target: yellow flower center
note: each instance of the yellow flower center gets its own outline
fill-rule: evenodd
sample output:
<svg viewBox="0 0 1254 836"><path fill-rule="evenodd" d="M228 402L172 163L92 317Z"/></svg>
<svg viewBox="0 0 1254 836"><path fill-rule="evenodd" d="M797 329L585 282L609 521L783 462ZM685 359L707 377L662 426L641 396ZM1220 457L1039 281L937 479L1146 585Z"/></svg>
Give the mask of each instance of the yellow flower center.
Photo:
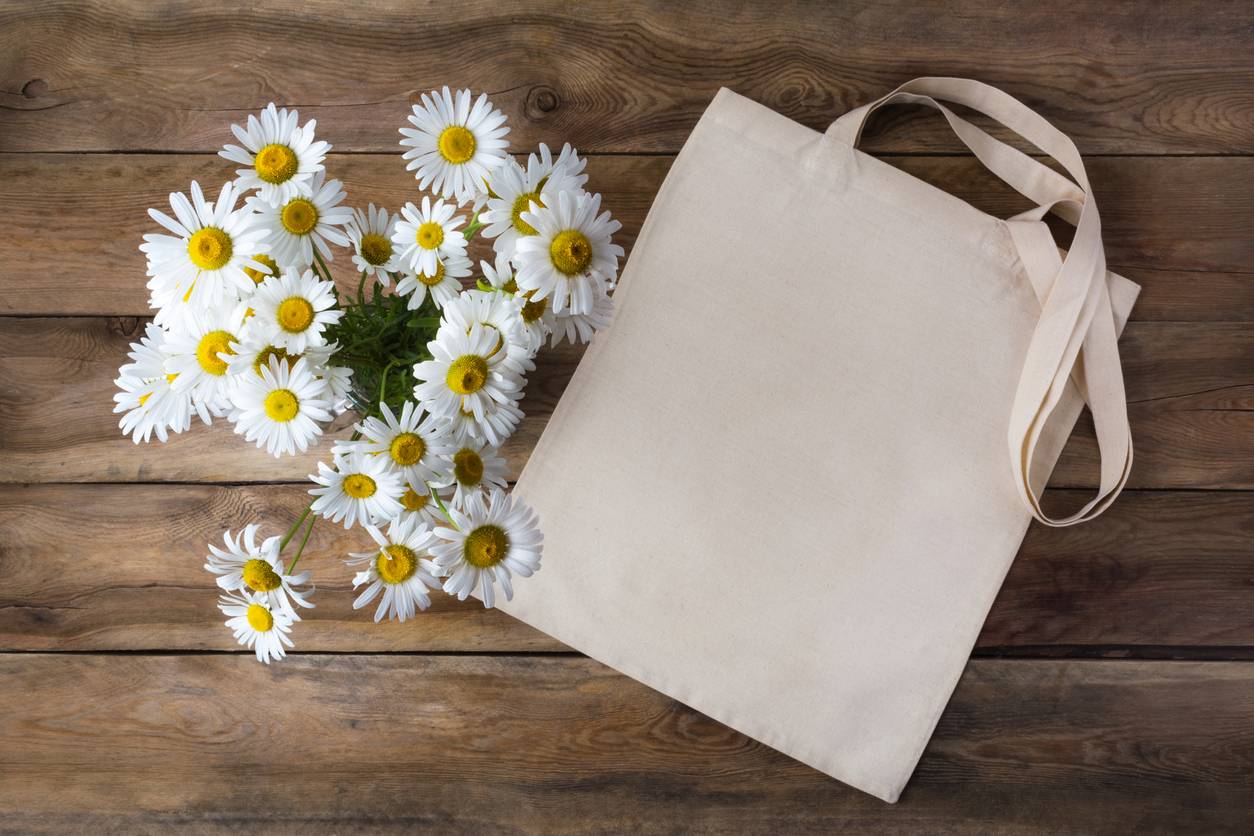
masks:
<svg viewBox="0 0 1254 836"><path fill-rule="evenodd" d="M363 499L371 497L376 493L377 487L374 479L364 474L350 474L343 478L342 487L345 494L356 499Z"/></svg>
<svg viewBox="0 0 1254 836"><path fill-rule="evenodd" d="M283 208L280 215L282 225L289 233L300 236L309 234L317 224L319 216L316 206L308 198L298 197L287 203Z"/></svg>
<svg viewBox="0 0 1254 836"><path fill-rule="evenodd" d="M413 433L400 433L392 440L389 451L392 458L398 465L409 466L418 462L426 452L426 445L421 437Z"/></svg>
<svg viewBox="0 0 1254 836"><path fill-rule="evenodd" d="M264 348L258 355L252 366L256 374L260 377L262 368L268 367L270 359L275 358L287 361L289 368L299 359L299 355L295 356L288 355L285 349L271 345Z"/></svg>
<svg viewBox="0 0 1254 836"><path fill-rule="evenodd" d="M417 274L417 279L424 285L428 287L433 287L442 283L445 275L445 268L443 262L437 262L436 270L434 275L430 275L423 273Z"/></svg>
<svg viewBox="0 0 1254 836"><path fill-rule="evenodd" d="M420 494L411 488L408 488L401 498L401 502L404 508L409 511L420 511L427 505L430 500L429 495Z"/></svg>
<svg viewBox="0 0 1254 836"><path fill-rule="evenodd" d="M538 207L544 207L537 192L529 192L520 195L515 199L512 208L512 223L515 229L522 234L528 236L537 234L537 230L520 217L523 212L531 211L530 204L534 202Z"/></svg>
<svg viewBox="0 0 1254 836"><path fill-rule="evenodd" d="M280 144L269 144L262 148L255 157L254 167L259 178L265 182L273 184L283 183L295 175L298 169L298 160L296 154L290 147Z"/></svg>
<svg viewBox="0 0 1254 836"><path fill-rule="evenodd" d="M450 163L461 164L468 162L474 156L477 144L474 134L464 126L452 125L443 130L438 139L439 150L444 159Z"/></svg>
<svg viewBox="0 0 1254 836"><path fill-rule="evenodd" d="M223 330L216 330L208 333L200 339L196 351L197 360L204 371L215 376L223 376L226 372L229 364L218 355L223 354L233 355L235 352L230 349L230 343L236 341L235 335Z"/></svg>
<svg viewBox="0 0 1254 836"><path fill-rule="evenodd" d="M313 305L303 297L296 296L287 298L277 308L277 320L282 329L290 333L299 333L310 327L314 320L315 315Z"/></svg>
<svg viewBox="0 0 1254 836"><path fill-rule="evenodd" d="M139 397L138 401L138 405L141 406L145 405L146 401L150 398L152 393L150 392L144 394Z"/></svg>
<svg viewBox="0 0 1254 836"><path fill-rule="evenodd" d="M285 423L294 419L299 411L299 399L288 389L277 389L270 392L264 400L264 408L268 417L276 422Z"/></svg>
<svg viewBox="0 0 1254 836"><path fill-rule="evenodd" d="M532 300L532 295L535 291L529 291L524 297L525 301L521 310L521 316L524 322L529 324L540 319L547 309L548 299L547 297L537 300Z"/></svg>
<svg viewBox="0 0 1254 836"><path fill-rule="evenodd" d="M592 259L592 247L588 238L579 230L569 229L556 234L550 246L551 262L558 271L568 276L581 274L586 271Z"/></svg>
<svg viewBox="0 0 1254 836"><path fill-rule="evenodd" d="M383 548L376 559L376 570L381 580L389 584L398 584L404 582L414 575L418 565L418 560L414 551L402 545L393 544Z"/></svg>
<svg viewBox="0 0 1254 836"><path fill-rule="evenodd" d="M195 232L188 241L188 253L193 264L202 270L217 270L223 268L231 259L233 248L230 236L222 230L214 227L205 227Z"/></svg>
<svg viewBox="0 0 1254 836"><path fill-rule="evenodd" d="M386 264L391 257L393 252L392 242L381 234L373 233L363 235L360 245L360 255L368 263L374 266Z"/></svg>
<svg viewBox="0 0 1254 836"><path fill-rule="evenodd" d="M254 603L249 606L246 612L246 618L250 626L255 630L259 632L268 632L273 628L274 622L273 616L268 609L261 605Z"/></svg>
<svg viewBox="0 0 1254 836"><path fill-rule="evenodd" d="M484 471L484 462L477 452L468 448L463 448L456 453L453 458L454 470L454 476L460 484L470 487L476 486L481 482Z"/></svg>
<svg viewBox="0 0 1254 836"><path fill-rule="evenodd" d="M437 249L443 243L444 237L444 231L441 225L433 221L426 221L418 226L415 236L415 240L419 247L429 250Z"/></svg>
<svg viewBox="0 0 1254 836"><path fill-rule="evenodd" d="M446 376L446 383L451 390L460 395L468 395L478 391L485 385L488 377L488 363L483 357L476 355L465 355L453 361Z"/></svg>
<svg viewBox="0 0 1254 836"><path fill-rule="evenodd" d="M494 525L483 525L470 532L464 543L463 552L466 562L477 568L489 568L496 565L505 559L509 549L508 535L499 527Z"/></svg>
<svg viewBox="0 0 1254 836"><path fill-rule="evenodd" d="M242 572L243 580L248 587L257 592L267 592L278 588L281 584L281 578L273 569L270 563L262 559L252 558L245 563Z"/></svg>
<svg viewBox="0 0 1254 836"><path fill-rule="evenodd" d="M261 263L269 269L271 273L267 274L255 268L246 266L243 268L245 273L253 280L255 284L260 284L270 275L279 276L280 270L276 261L268 255L262 254L252 256L252 260Z"/></svg>
<svg viewBox="0 0 1254 836"><path fill-rule="evenodd" d="M502 290L511 294L517 294L519 290L516 280L512 277L503 285Z"/></svg>

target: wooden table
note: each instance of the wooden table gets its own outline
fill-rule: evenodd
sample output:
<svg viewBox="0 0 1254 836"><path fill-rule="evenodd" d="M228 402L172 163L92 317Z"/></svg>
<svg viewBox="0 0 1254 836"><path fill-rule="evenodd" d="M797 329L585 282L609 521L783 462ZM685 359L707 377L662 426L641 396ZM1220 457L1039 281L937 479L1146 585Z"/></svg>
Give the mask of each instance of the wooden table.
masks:
<svg viewBox="0 0 1254 836"><path fill-rule="evenodd" d="M721 3L347 4L330 0L180 3L3 0L0 11L0 831L138 831L189 823L203 830L757 830L857 828L912 831L1241 831L1254 829L1254 221L1254 5L1210 2L1155 3ZM417 622L377 626L350 608L350 572L340 560L363 536L319 525L306 565L318 578L317 608L299 630L299 655L270 668L237 651L214 606L213 579L201 569L205 543L251 520L283 527L301 507L316 454L276 461L236 439L224 421L162 445L133 446L110 415L111 378L148 314L139 236L153 227L143 212L195 178L216 187L234 167L211 154L229 138L228 125L272 100L297 107L336 148L327 165L360 206L371 200L396 208L415 192L400 159L397 129L418 94L443 83L487 91L510 118L515 151L569 140L590 157L591 185L622 220L628 247L675 153L718 86L726 85L815 128L910 77L922 74L976 76L1023 98L1074 138L1089 162L1111 266L1145 287L1121 346L1138 455L1126 493L1099 522L1060 531L1033 526L980 639L972 661L901 803L893 807L840 785L498 614L442 598ZM902 108L875 120L868 147L895 164L998 214L1025 208L966 155L935 115ZM518 472L581 353L568 349L544 355L527 394L528 419L506 452ZM1092 433L1082 428L1055 473L1056 499L1095 483Z"/></svg>

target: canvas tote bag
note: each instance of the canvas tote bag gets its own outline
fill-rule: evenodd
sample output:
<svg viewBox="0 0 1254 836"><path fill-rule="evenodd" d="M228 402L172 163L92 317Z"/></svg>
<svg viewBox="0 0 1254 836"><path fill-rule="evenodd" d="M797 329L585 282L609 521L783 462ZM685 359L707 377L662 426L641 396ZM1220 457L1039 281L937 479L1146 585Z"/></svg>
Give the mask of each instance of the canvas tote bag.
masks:
<svg viewBox="0 0 1254 836"><path fill-rule="evenodd" d="M546 538L544 566L502 609L582 652L800 761L889 802L898 799L952 691L1031 519L1062 526L1092 518L1110 504L1126 480L1133 458L1116 340L1140 288L1105 271L1099 217L1079 153L1064 135L1017 100L985 84L955 78L919 78L817 133L725 89L718 93L675 162L652 207L617 290L615 322L589 348L517 484L517 494L538 510ZM936 107L982 163L1039 206L1009 221L993 217L855 148L869 113L898 101ZM1062 517L1049 516L1041 505L1042 487L1085 401L1092 412L1101 455L1099 488L1087 505ZM941 102L957 102L989 116L1054 158L1071 177L1064 177L956 115ZM1060 252L1041 218L1050 211L1077 225L1069 253Z"/></svg>

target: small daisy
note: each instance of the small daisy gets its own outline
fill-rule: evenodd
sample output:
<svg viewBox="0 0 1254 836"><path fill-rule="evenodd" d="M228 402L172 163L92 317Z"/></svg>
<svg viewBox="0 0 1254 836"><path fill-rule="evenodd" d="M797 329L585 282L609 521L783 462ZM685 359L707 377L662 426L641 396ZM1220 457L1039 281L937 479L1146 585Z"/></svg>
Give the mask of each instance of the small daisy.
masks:
<svg viewBox="0 0 1254 836"><path fill-rule="evenodd" d="M219 598L219 609L229 618L225 623L233 632L236 639L241 645L255 649L257 660L268 664L273 659L283 659L286 653L284 647L294 647L290 634L294 619L282 610L268 606L262 597L257 595L243 596L228 593Z"/></svg>
<svg viewBox="0 0 1254 836"><path fill-rule="evenodd" d="M485 401L483 418L477 418L474 413L462 410L451 416L444 418L445 424L444 429L453 444L462 444L469 440L486 440L489 444L498 447L514 432L524 415L516 402L499 403L495 401Z"/></svg>
<svg viewBox="0 0 1254 836"><path fill-rule="evenodd" d="M464 256L467 245L465 235L459 229L464 219L454 217L456 206L439 199L433 204L428 196L424 196L421 209L411 202L406 204L401 211L401 218L396 222L392 237L401 265L414 272L435 277L438 264L455 256Z"/></svg>
<svg viewBox="0 0 1254 836"><path fill-rule="evenodd" d="M342 246L348 245L349 240L341 228L352 220L352 208L339 205L346 196L338 180L324 181L324 172L318 171L310 181L310 193L296 195L275 207L256 197L249 198L250 205L259 215L258 223L266 232L271 254L280 265L304 268L313 263L315 246L324 259L330 261L334 259L327 241Z"/></svg>
<svg viewBox="0 0 1254 836"><path fill-rule="evenodd" d="M118 424L125 435L131 435L136 444L149 441L153 433L163 444L168 438L168 431L180 433L189 428L192 408L190 393L174 391L172 383L176 375L166 373L164 345L166 335L162 329L150 322L140 342L131 344L128 355L132 361L121 367L115 383L121 391L114 395L115 413L125 413ZM205 413L202 418L208 423L210 417Z"/></svg>
<svg viewBox="0 0 1254 836"><path fill-rule="evenodd" d="M520 293L508 258L503 255L498 255L495 267L485 262L480 263L485 277L491 286L515 297L519 305L520 341L530 356L534 356L551 332L548 311L548 299L532 300L532 291L525 294Z"/></svg>
<svg viewBox="0 0 1254 836"><path fill-rule="evenodd" d="M284 453L291 455L305 451L323 432L317 421L331 421L330 402L323 399L324 384L311 373L305 359L298 359L293 366L278 357L271 357L259 376L250 374L242 376L240 386L232 393L232 401L236 409L230 414L237 433L244 435L245 440L264 448L277 458Z"/></svg>
<svg viewBox="0 0 1254 836"><path fill-rule="evenodd" d="M281 611L295 620L301 620L292 605L292 601L302 608L314 608L307 596L315 592L313 588L302 590L298 588L308 582L310 575L308 571L295 575L286 574L279 553L281 538L275 535L257 544L258 524L249 524L235 536L227 529L223 534L225 550L209 543L204 569L218 576L217 585L226 592L239 591L246 595L257 595L268 608Z"/></svg>
<svg viewBox="0 0 1254 836"><path fill-rule="evenodd" d="M512 598L511 574L528 577L540 568L543 537L538 528L534 510L522 503L515 503L507 493L494 489L486 496L470 496L464 509L449 509L455 528L437 527L434 533L445 542L434 545L432 552L441 574L446 577L443 590L463 600L479 586L485 607L494 607L494 583L500 584L507 600Z"/></svg>
<svg viewBox="0 0 1254 836"><path fill-rule="evenodd" d="M324 462L318 462L319 474L309 476L311 480L320 486L309 491L315 498L311 509L334 522L344 521L344 528L350 528L359 521L363 524L377 524L394 517L401 511L400 498L406 489L402 478L383 457L354 453L346 456L334 456L334 464L331 468Z"/></svg>
<svg viewBox="0 0 1254 836"><path fill-rule="evenodd" d="M305 192L314 174L324 171L324 159L331 146L327 142L313 139L317 120L310 120L302 127L298 127L299 113L295 110L279 109L271 102L261 113L260 117L249 114L246 128L233 124L230 129L244 147L228 144L218 153L220 157L249 167L236 170L236 186L241 189L257 189L261 199L270 205L280 205Z"/></svg>
<svg viewBox="0 0 1254 836"><path fill-rule="evenodd" d="M438 261L434 272L429 274L406 271L404 277L397 282L396 293L402 296L409 295L407 306L409 310L417 310L429 293L433 302L437 307L441 307L456 297L462 290L460 279L470 275L472 270L470 260L463 254L455 254L447 259Z"/></svg>
<svg viewBox="0 0 1254 836"><path fill-rule="evenodd" d="M505 364L520 375L534 370L535 366L527 346L520 315L521 304L516 297L493 291L467 290L443 306L440 330L448 329L468 333L475 322L497 335L496 352L505 354Z"/></svg>
<svg viewBox="0 0 1254 836"><path fill-rule="evenodd" d="M552 330L552 338L551 347L557 347L565 337L571 344L588 343L594 334L608 325L613 312L613 302L608 293L608 284L605 279L597 277L591 310L586 313L575 313L569 308L559 313L551 313L549 317L549 325Z"/></svg>
<svg viewBox="0 0 1254 836"><path fill-rule="evenodd" d="M258 269L247 265L243 270L256 285L260 285L268 276L278 276L283 272L280 266L273 257L265 253L254 255L252 260L257 264L261 265L264 269Z"/></svg>
<svg viewBox="0 0 1254 836"><path fill-rule="evenodd" d="M507 482L507 468L505 460L499 456L495 449L479 441L467 440L458 446L452 447L445 454L444 471L447 475L443 484L455 488L453 503L456 508L465 508L468 498L491 488L505 489Z"/></svg>
<svg viewBox="0 0 1254 836"><path fill-rule="evenodd" d="M338 322L345 313L337 308L333 282L316 278L312 270L305 270L301 275L291 270L278 277L267 277L248 302L255 312L257 326L270 335L272 342L295 354L305 351L308 346L322 344L325 340L323 334L325 328Z"/></svg>
<svg viewBox="0 0 1254 836"><path fill-rule="evenodd" d="M193 398L215 414L222 415L229 405L227 401L238 380L237 376L228 376L229 358L233 353L232 344L239 344L246 314L246 306L242 304L218 306L204 310L188 310L178 327L173 328L168 338L166 367L169 373L176 375L173 384L176 391L190 392Z"/></svg>
<svg viewBox="0 0 1254 836"><path fill-rule="evenodd" d="M421 106L414 105L409 120L414 128L401 128L401 145L410 148L403 155L409 170L414 170L421 191L428 188L446 198L456 197L459 203L464 203L482 191L489 175L507 160L508 141L504 138L509 132L504 115L490 104L485 94L472 104L470 90L459 90L454 96L445 86L442 91L421 95Z"/></svg>
<svg viewBox="0 0 1254 836"><path fill-rule="evenodd" d="M372 276L386 287L391 283L390 272L400 272L401 267L392 238L397 218L383 208L370 203L366 211L354 208L352 221L346 230L353 249L352 261L357 269L368 276Z"/></svg>
<svg viewBox="0 0 1254 836"><path fill-rule="evenodd" d="M420 405L439 418L448 419L463 410L470 413L481 422L490 404L515 402L522 391L522 378L505 363L505 352L497 351L498 334L475 322L467 333L447 330L427 345L434 359L414 365L414 375L418 382L413 392Z"/></svg>
<svg viewBox="0 0 1254 836"><path fill-rule="evenodd" d="M351 566L365 566L353 579L354 588L365 585L365 590L354 600L353 609L359 609L367 605L382 592L382 598L375 612L374 621L379 622L385 617L403 622L430 606L429 590L439 588L439 582L433 575L434 565L430 558L430 549L437 541L428 525L412 517L393 520L386 536L374 526L364 526L379 548L368 552L350 553L351 559L345 562Z"/></svg>
<svg viewBox="0 0 1254 836"><path fill-rule="evenodd" d="M362 438L338 443L331 452L343 455L352 452L359 452L388 459L408 484L421 484L438 480L442 471L447 442L435 421L426 417L413 401L405 401L399 421L387 403L379 403L382 418L368 417L354 427Z"/></svg>
<svg viewBox="0 0 1254 836"><path fill-rule="evenodd" d="M228 375L240 375L250 372L260 378L262 371L269 363L272 358L285 361L289 367L304 355L291 353L281 346L272 342L267 329L253 329L247 323L240 341L229 345L232 352L227 358Z"/></svg>
<svg viewBox="0 0 1254 836"><path fill-rule="evenodd" d="M558 314L569 306L576 313L590 313L594 302L595 277L599 276L611 282L617 277L618 260L623 254L622 247L612 243L611 235L622 226L606 212L599 214L601 196L563 192L558 195L555 204L523 213L521 218L537 230L537 235L519 238L514 259L517 269L515 279L520 289L533 292L533 299L551 299L552 310Z"/></svg>
<svg viewBox="0 0 1254 836"><path fill-rule="evenodd" d="M403 510L396 519L403 520L412 518L433 525L440 523L444 519L436 503L432 497L432 487L422 483L409 483L400 500Z"/></svg>
<svg viewBox="0 0 1254 836"><path fill-rule="evenodd" d="M532 210L533 204L538 207L550 206L561 191L581 191L588 177L581 173L587 161L580 159L569 144L564 146L558 160L554 161L547 145L540 143L540 157L533 153L529 156L526 169L511 159L497 169L488 182L489 196L480 219L485 225L483 232L485 237L494 239L493 244L496 253L508 257L513 254L519 237L537 234L535 229L520 217L523 212Z"/></svg>
<svg viewBox="0 0 1254 836"><path fill-rule="evenodd" d="M140 249L148 257L149 287L158 308L178 300L198 306L216 305L233 299L239 294L252 292L253 283L244 269L260 267L254 257L267 249L265 229L257 224L254 213L247 207L235 208L237 192L232 183L224 184L215 204L206 201L199 183L192 181L190 201L183 193L172 193L169 198L175 219L155 209L149 209L149 216L174 235L146 234Z"/></svg>
<svg viewBox="0 0 1254 836"><path fill-rule="evenodd" d="M353 369L349 367L325 365L318 368L317 376L323 387L322 398L330 403L332 412L337 415L342 414L350 405L348 398L352 388L352 381Z"/></svg>

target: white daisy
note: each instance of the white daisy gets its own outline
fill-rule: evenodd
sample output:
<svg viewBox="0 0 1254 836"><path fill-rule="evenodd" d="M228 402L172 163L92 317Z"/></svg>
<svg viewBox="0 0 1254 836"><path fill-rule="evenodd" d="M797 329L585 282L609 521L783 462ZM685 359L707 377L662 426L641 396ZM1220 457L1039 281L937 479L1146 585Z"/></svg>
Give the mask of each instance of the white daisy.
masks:
<svg viewBox="0 0 1254 836"><path fill-rule="evenodd" d="M587 175L581 173L586 164L569 144L565 145L558 159L554 161L547 145L541 143L539 149L540 155L530 154L525 169L511 159L497 169L488 181L488 198L480 219L484 225L483 236L493 239L494 252L512 257L518 237L537 234L535 229L520 217L523 212L532 210L532 206L544 207L553 203L557 194L563 191L580 191L587 180Z"/></svg>
<svg viewBox="0 0 1254 836"><path fill-rule="evenodd" d="M352 261L358 270L374 278L386 287L391 283L390 272L401 272L400 264L392 238L397 217L392 215L384 208L370 203L365 211L353 209L353 220L346 230L353 249Z"/></svg>
<svg viewBox="0 0 1254 836"><path fill-rule="evenodd" d="M178 325L171 330L166 346L168 356L166 367L169 373L176 375L173 384L176 391L190 393L197 403L202 404L215 415L222 415L229 406L228 399L239 378L227 375L229 356L234 353L232 345L239 343L247 310L245 304L217 305L205 310L189 310Z"/></svg>
<svg viewBox="0 0 1254 836"><path fill-rule="evenodd" d="M435 306L441 307L456 297L462 290L460 279L470 275L472 270L471 261L463 254L456 254L446 259L437 261L435 272L430 274L413 272L407 270L396 286L396 295L409 296L407 306L409 310L417 310L429 293Z"/></svg>
<svg viewBox="0 0 1254 836"><path fill-rule="evenodd" d="M293 600L301 608L314 608L307 596L313 594L315 588L299 589L311 578L308 571L295 575L287 574L279 554L281 538L277 536L270 537L258 544L257 535L260 525L250 523L234 537L229 529L223 532L224 550L211 543L204 568L217 576L217 585L227 592L238 591L246 595L257 595L268 608L280 610L295 620L301 620L292 605Z"/></svg>
<svg viewBox="0 0 1254 836"><path fill-rule="evenodd" d="M453 444L461 444L469 440L486 440L489 444L499 447L514 431L525 415L516 402L499 403L495 401L485 401L483 418L477 418L474 413L462 410L451 416L445 418L445 431Z"/></svg>
<svg viewBox="0 0 1254 836"><path fill-rule="evenodd" d="M412 401L405 401L399 420L385 402L378 404L383 418L368 417L354 427L362 438L337 443L333 448L332 453L343 455L359 452L388 459L409 485L437 481L441 476L448 441L438 423L429 417Z"/></svg>
<svg viewBox="0 0 1254 836"><path fill-rule="evenodd" d="M165 365L166 355L163 349L166 336L164 331L150 322L140 342L131 344L128 354L132 362L122 365L115 383L121 391L114 395L115 413L125 413L119 423L124 435L131 435L136 444L149 441L153 433L163 444L168 438L168 431L180 433L189 428L192 408L190 393L174 391L172 383L176 375L167 373ZM210 418L206 412L202 417L207 423Z"/></svg>
<svg viewBox="0 0 1254 836"><path fill-rule="evenodd" d="M324 462L318 462L319 474L309 476L311 480L320 486L308 492L316 497L311 509L334 522L344 521L344 528L350 528L359 521L363 524L378 524L394 517L401 511L400 498L405 489L401 476L391 468L388 459L359 453L353 453L346 456L334 456L334 464L331 468Z"/></svg>
<svg viewBox="0 0 1254 836"><path fill-rule="evenodd" d="M333 282L317 278L311 269L299 274L292 270L278 277L267 277L248 302L256 314L255 325L269 335L272 342L297 355L311 345L318 345L325 342L323 334L325 328L338 322L345 313L336 307L337 302Z"/></svg>
<svg viewBox="0 0 1254 836"><path fill-rule="evenodd" d="M260 226L265 230L271 253L278 263L284 267L306 268L313 263L315 246L326 261L334 260L327 241L344 247L350 241L341 228L352 220L352 208L339 205L346 196L338 180L324 181L324 172L319 171L312 177L309 193L295 195L276 207L257 197L249 197L249 204L258 213Z"/></svg>
<svg viewBox="0 0 1254 836"><path fill-rule="evenodd" d="M595 299L595 278L599 276L613 283L617 275L618 260L623 254L623 248L612 243L612 235L622 226L606 212L599 214L601 196L564 192L557 195L556 204L523 213L521 218L537 230L536 235L519 238L513 261L517 267L515 278L519 288L533 293L534 300L551 298L551 307L556 314L569 307L576 313L590 313Z"/></svg>
<svg viewBox="0 0 1254 836"><path fill-rule="evenodd" d="M443 306L440 330L450 330L468 333L475 322L497 335L496 352L505 354L505 364L519 376L536 369L523 330L520 314L521 303L514 296L494 291L466 290Z"/></svg>
<svg viewBox="0 0 1254 836"><path fill-rule="evenodd" d="M589 342L594 334L608 325L613 312L613 302L608 293L608 284L605 279L596 276L593 300L591 310L586 313L575 313L570 307L558 313L549 313L548 324L552 331L551 347L559 345L564 337L572 344Z"/></svg>
<svg viewBox="0 0 1254 836"><path fill-rule="evenodd" d="M467 245L466 239L460 227L464 219L453 217L457 207L440 199L433 204L428 196L424 196L421 209L411 202L406 204L401 211L401 217L395 224L392 239L400 263L403 267L416 273L434 276L437 271L437 265L456 256L464 256Z"/></svg>
<svg viewBox="0 0 1254 836"><path fill-rule="evenodd" d="M255 442L277 458L284 453L291 455L305 451L323 432L317 421L331 421L330 404L324 397L324 385L309 370L307 362L302 358L291 365L283 359L273 356L261 370L260 376L249 374L239 378L241 383L232 394L232 402L236 408L231 415L236 433L243 434L246 441Z"/></svg>
<svg viewBox="0 0 1254 836"><path fill-rule="evenodd" d="M507 600L512 598L511 574L528 577L540 568L543 537L538 528L534 510L522 503L515 503L508 493L495 489L486 496L472 495L463 509L448 509L455 527L436 527L435 534L444 541L433 547L432 552L441 574L446 576L443 590L463 600L479 585L485 607L494 607L494 583L500 584Z"/></svg>
<svg viewBox="0 0 1254 836"><path fill-rule="evenodd" d="M494 403L511 403L516 401L522 390L522 378L505 363L505 352L497 351L498 334L475 322L467 333L447 330L427 345L434 359L414 365L414 375L418 382L414 390L415 399L430 413L442 419L448 419L463 411L471 413L479 421L483 421L490 405Z"/></svg>
<svg viewBox="0 0 1254 836"><path fill-rule="evenodd" d="M414 129L401 127L401 145L410 148L403 156L409 170L414 170L421 191L428 188L446 198L455 197L461 204L481 193L489 174L506 161L508 141L504 138L509 132L504 115L490 104L485 94L472 104L470 90L459 90L455 97L445 86L442 91L421 95L422 106L415 105L409 119Z"/></svg>
<svg viewBox="0 0 1254 836"><path fill-rule="evenodd" d="M244 596L228 594L220 597L219 608L227 617L226 626L232 630L237 641L242 645L254 649L258 660L267 664L273 659L283 659L286 653L284 647L294 647L290 634L294 619L282 610L268 606L262 597L256 595Z"/></svg>
<svg viewBox="0 0 1254 836"><path fill-rule="evenodd" d="M265 269L259 269L255 266L247 266L243 269L255 285L260 285L268 276L280 276L283 270L276 260L268 253L263 253L253 256L253 261Z"/></svg>
<svg viewBox="0 0 1254 836"><path fill-rule="evenodd" d="M283 347L272 342L268 330L262 328L254 329L249 325L255 317L251 317L246 324L240 341L229 345L232 353L227 356L228 375L240 375L250 372L260 378L262 371L269 363L272 358L286 361L289 367L304 355L289 352Z"/></svg>
<svg viewBox="0 0 1254 836"><path fill-rule="evenodd" d="M331 146L327 142L313 139L317 120L310 120L302 127L298 127L299 113L295 110L279 109L271 102L259 116L249 115L246 128L233 124L230 129L244 147L228 144L218 153L220 157L249 167L236 170L236 186L241 189L257 189L261 199L272 205L280 205L303 193L316 173L324 171L324 159Z"/></svg>
<svg viewBox="0 0 1254 836"><path fill-rule="evenodd" d="M497 256L495 268L486 262L480 262L483 273L490 285L515 298L518 304L518 317L520 325L519 337L521 345L527 350L529 356L534 356L538 351L551 331L548 313L548 299L532 300L532 292L520 293L508 258L502 254Z"/></svg>
<svg viewBox="0 0 1254 836"><path fill-rule="evenodd" d="M382 596L373 618L377 623L385 617L403 622L431 605L428 591L439 587L439 582L433 575L434 565L430 558L430 549L437 541L428 525L412 516L407 519L393 519L386 536L374 526L364 526L379 548L372 551L351 553L347 565L365 567L354 576L353 587L367 586L353 603L354 610L364 607L382 592Z"/></svg>
<svg viewBox="0 0 1254 836"><path fill-rule="evenodd" d="M353 369L348 367L325 365L319 368L317 376L323 387L323 393L322 398L330 403L332 412L338 415L343 413L350 405L348 398L352 388L352 381Z"/></svg>
<svg viewBox="0 0 1254 836"><path fill-rule="evenodd" d="M149 286L156 306L163 307L179 300L199 306L215 305L234 299L238 294L251 292L253 285L244 268L261 266L252 258L267 249L265 229L257 224L254 214L248 207L235 208L237 192L230 182L223 186L216 203L207 203L198 182L192 181L190 201L183 193L171 193L169 198L175 219L155 209L149 209L149 216L174 235L146 234L140 249L148 258Z"/></svg>
<svg viewBox="0 0 1254 836"><path fill-rule="evenodd" d="M505 460L497 454L496 449L476 440L469 439L458 445L450 447L445 454L444 471L446 476L442 485L454 487L453 506L464 509L469 497L493 488L505 489L507 482L507 466Z"/></svg>
<svg viewBox="0 0 1254 836"><path fill-rule="evenodd" d="M408 483L400 501L403 509L396 519L401 520L412 518L431 525L439 524L443 519L437 503L432 498L433 488L439 496L439 489L425 483Z"/></svg>

